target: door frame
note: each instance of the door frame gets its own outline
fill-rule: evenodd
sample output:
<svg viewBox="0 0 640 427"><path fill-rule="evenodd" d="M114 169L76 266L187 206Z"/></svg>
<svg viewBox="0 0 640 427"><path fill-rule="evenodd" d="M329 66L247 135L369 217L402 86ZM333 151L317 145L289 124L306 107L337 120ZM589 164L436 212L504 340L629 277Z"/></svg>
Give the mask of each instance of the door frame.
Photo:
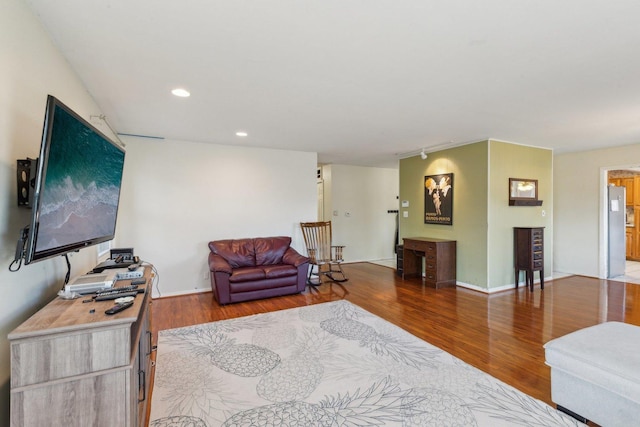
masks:
<svg viewBox="0 0 640 427"><path fill-rule="evenodd" d="M629 170L640 171L640 165L636 164L631 165L615 166L600 167L600 189L599 240L599 279L606 279L608 270L608 237L608 200L607 196L608 176L609 172L613 170Z"/></svg>

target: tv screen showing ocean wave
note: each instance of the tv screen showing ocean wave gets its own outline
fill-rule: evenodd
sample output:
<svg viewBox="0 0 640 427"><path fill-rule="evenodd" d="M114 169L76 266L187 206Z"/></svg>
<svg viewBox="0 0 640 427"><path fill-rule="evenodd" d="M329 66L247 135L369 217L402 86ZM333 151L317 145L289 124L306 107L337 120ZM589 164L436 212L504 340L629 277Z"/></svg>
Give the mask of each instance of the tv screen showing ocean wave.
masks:
<svg viewBox="0 0 640 427"><path fill-rule="evenodd" d="M114 236L124 161L124 151L84 124L59 105L55 105L48 150L43 170L45 176L40 193L39 215L35 249L37 253L59 247L64 247L82 242L88 242L101 237Z"/></svg>

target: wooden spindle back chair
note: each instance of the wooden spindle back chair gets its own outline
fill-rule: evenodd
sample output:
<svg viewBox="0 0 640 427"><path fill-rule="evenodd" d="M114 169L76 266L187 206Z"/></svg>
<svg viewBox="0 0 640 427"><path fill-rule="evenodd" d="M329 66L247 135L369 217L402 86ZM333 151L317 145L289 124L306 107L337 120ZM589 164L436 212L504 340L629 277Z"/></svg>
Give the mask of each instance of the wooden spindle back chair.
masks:
<svg viewBox="0 0 640 427"><path fill-rule="evenodd" d="M331 281L338 282L343 282L348 280L341 267L343 260L343 250L345 246L332 244L332 232L331 221L324 221L320 222L306 222L300 223L307 251L307 255L310 259L310 267L307 283L311 285L318 285L322 284L322 276L328 277ZM317 281L312 281L312 276L319 276Z"/></svg>

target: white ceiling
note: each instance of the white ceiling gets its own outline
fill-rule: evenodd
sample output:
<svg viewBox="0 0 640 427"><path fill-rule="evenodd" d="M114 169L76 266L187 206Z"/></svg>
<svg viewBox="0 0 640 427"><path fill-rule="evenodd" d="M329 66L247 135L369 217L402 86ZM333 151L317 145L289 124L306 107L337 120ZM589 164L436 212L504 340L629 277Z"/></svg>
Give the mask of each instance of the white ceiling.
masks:
<svg viewBox="0 0 640 427"><path fill-rule="evenodd" d="M559 152L640 143L640 0L182 0L25 0L42 22L117 132L181 140L318 152L318 162L395 167L400 154L491 138L553 149ZM169 94L174 87L186 87L193 95L184 99ZM246 139L234 135L239 129L250 133Z"/></svg>

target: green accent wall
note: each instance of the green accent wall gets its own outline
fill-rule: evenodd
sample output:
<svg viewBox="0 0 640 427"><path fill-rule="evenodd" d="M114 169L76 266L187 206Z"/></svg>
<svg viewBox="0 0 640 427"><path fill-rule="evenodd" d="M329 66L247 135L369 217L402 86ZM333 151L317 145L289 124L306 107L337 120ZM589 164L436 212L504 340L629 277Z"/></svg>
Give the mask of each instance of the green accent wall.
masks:
<svg viewBox="0 0 640 427"><path fill-rule="evenodd" d="M471 284L483 288L487 288L487 221L488 140L487 141L430 153L425 161L418 156L400 160L400 205L399 209L400 243L404 237L431 237L457 240L457 281ZM424 176L437 174L453 173L453 225L424 224L424 209L425 197ZM409 208L403 208L401 201L409 201ZM404 217L403 212L408 212L408 218Z"/></svg>
<svg viewBox="0 0 640 427"><path fill-rule="evenodd" d="M513 227L545 227L545 274L550 277L552 270L553 214L552 195L552 181L553 151L492 140L488 140L430 153L425 161L418 156L400 160L400 196L399 211L400 238L419 236L457 240L457 280L460 284L490 292L512 287L515 279L513 264ZM453 173L453 225L424 224L424 176ZM539 199L543 200L543 205L538 207L508 206L508 179L517 178L538 179ZM402 201L408 201L409 207L402 207ZM409 215L405 219L404 211Z"/></svg>
<svg viewBox="0 0 640 427"><path fill-rule="evenodd" d="M490 260L489 267L489 288L502 286L515 283L515 273L513 269L513 227L544 227L545 257L544 263L546 276L550 277L552 272L553 248L553 154L552 150L519 145L491 140L489 160L490 164L489 221L488 236ZM542 206L533 207L525 206L508 206L508 178L538 179L538 198L543 201ZM522 271L521 280L525 279ZM538 280L538 272L534 277Z"/></svg>

